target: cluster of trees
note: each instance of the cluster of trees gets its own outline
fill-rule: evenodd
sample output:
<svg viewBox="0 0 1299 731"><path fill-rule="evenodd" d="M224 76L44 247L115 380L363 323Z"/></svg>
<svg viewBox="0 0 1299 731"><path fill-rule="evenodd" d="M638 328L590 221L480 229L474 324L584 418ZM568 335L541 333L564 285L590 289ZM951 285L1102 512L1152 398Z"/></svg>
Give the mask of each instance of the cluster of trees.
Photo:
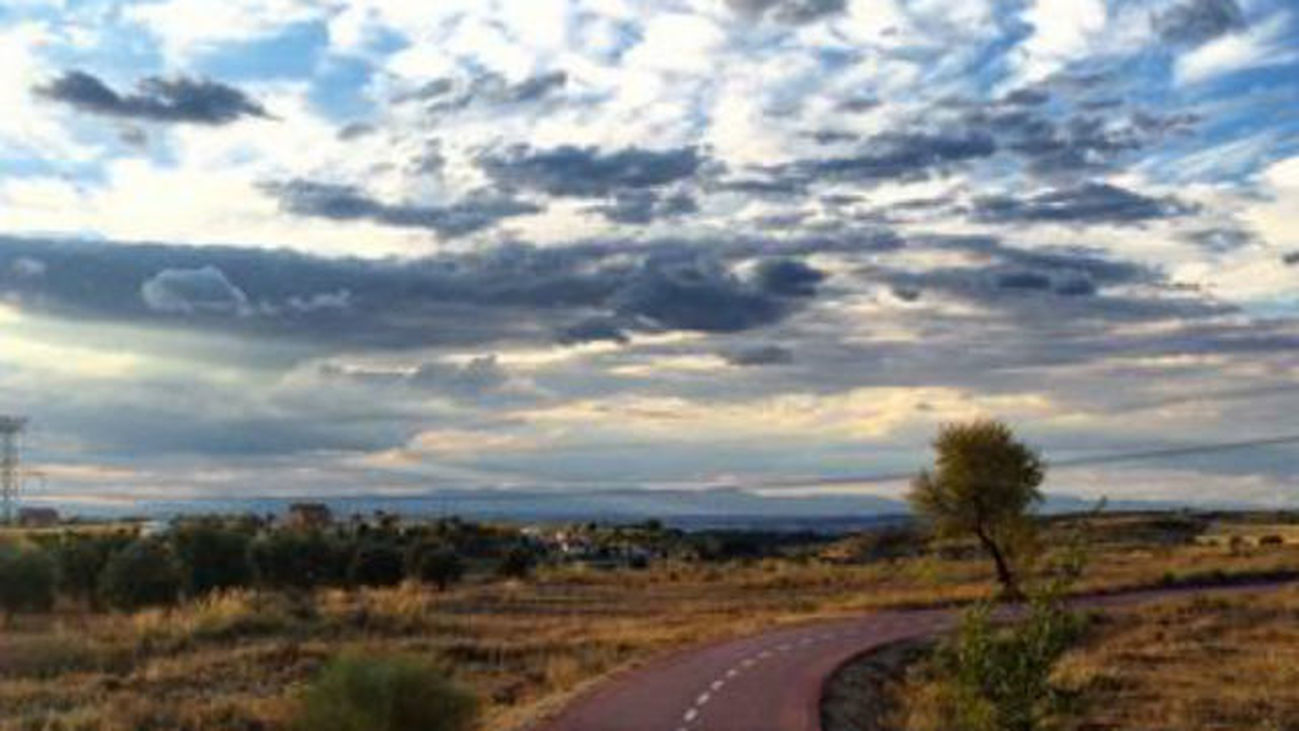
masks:
<svg viewBox="0 0 1299 731"><path fill-rule="evenodd" d="M22 545L0 545L0 610L6 613L49 610L59 593L95 608L109 607L130 610L235 587L304 590L319 586L368 587L396 585L409 578L444 590L464 578L471 562L494 567L499 576L525 578L536 565L536 554L516 536L496 533L477 525L449 519L432 526L404 529L266 530L251 522L205 519L181 523L164 535L140 538L129 532L69 532L37 537Z"/></svg>

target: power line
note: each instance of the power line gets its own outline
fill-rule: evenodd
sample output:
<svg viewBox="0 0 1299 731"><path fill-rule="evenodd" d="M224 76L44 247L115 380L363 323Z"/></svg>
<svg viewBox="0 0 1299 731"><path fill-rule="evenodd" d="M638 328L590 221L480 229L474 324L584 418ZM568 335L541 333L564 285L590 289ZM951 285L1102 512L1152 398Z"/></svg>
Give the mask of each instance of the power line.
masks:
<svg viewBox="0 0 1299 731"><path fill-rule="evenodd" d="M1046 461L1048 467L1064 468L1156 459L1163 459L1210 454L1253 448L1294 444L1299 444L1299 433L1256 439L1115 453ZM768 489L793 489L862 484L876 484L909 480L916 475L915 471L867 475L824 477L815 477L804 479L775 480L746 483L745 486Z"/></svg>

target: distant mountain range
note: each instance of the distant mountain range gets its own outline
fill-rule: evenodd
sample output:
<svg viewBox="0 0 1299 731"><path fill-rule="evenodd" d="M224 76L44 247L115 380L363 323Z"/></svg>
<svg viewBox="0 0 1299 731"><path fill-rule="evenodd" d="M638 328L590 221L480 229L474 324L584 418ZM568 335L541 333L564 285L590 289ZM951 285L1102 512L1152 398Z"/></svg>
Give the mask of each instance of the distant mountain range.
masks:
<svg viewBox="0 0 1299 731"><path fill-rule="evenodd" d="M789 530L851 530L904 518L909 512L905 501L872 495L763 496L733 487L692 490L625 489L590 491L557 490L472 490L438 491L406 496L272 497L178 500L144 500L112 506L42 501L68 515L91 517L137 516L158 519L209 513L284 513L292 502L315 501L326 503L338 518L381 511L412 517L460 516L467 519L530 522L634 522L654 518L673 526L689 529L720 528L759 528ZM1050 495L1044 507L1047 512L1067 512L1091 509L1094 501L1066 495ZM1120 501L1107 504L1108 509L1169 509L1181 506L1173 503Z"/></svg>

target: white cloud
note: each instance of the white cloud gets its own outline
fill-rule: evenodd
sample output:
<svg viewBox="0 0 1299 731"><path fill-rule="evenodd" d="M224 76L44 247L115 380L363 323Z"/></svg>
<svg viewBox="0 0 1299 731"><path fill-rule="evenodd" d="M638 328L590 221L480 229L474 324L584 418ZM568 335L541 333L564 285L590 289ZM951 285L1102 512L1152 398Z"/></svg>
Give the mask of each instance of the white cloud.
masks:
<svg viewBox="0 0 1299 731"><path fill-rule="evenodd" d="M291 25L322 18L327 5L309 0L168 0L158 3L130 5L123 12L127 19L140 23L160 38L168 59L172 64L183 68L191 57L222 43L250 40L271 36Z"/></svg>
<svg viewBox="0 0 1299 731"><path fill-rule="evenodd" d="M1184 54L1176 61L1175 74L1178 84L1192 84L1206 81L1224 75L1261 67L1288 63L1296 59L1296 54L1292 48L1287 47L1293 40L1293 27L1291 17L1286 13L1277 13L1265 22L1258 23L1245 32L1228 34Z"/></svg>
<svg viewBox="0 0 1299 731"><path fill-rule="evenodd" d="M1042 79L1061 68L1070 61L1085 54L1090 45L1105 28L1108 15L1104 0L1036 0L1025 15L1025 20L1033 26L1034 34L1022 44L1021 75L1023 81L1034 81Z"/></svg>

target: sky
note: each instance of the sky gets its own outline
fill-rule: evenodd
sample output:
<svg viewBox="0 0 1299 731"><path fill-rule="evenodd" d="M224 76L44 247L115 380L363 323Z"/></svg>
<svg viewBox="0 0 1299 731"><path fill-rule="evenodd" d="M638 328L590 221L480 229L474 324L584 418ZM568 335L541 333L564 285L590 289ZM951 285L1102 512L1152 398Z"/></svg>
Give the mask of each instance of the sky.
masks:
<svg viewBox="0 0 1299 731"><path fill-rule="evenodd" d="M432 489L653 490L734 486L766 496L831 492L897 495L904 485L851 479L921 468L938 425L981 416L1004 419L1051 461L1294 435L1299 382L1299 7L1287 0L283 0L7 0L0 8L0 412L31 417L25 448L40 496L87 500L294 495L412 495ZM1053 469L1047 490L1086 497L1299 506L1299 449L1294 444Z"/></svg>

